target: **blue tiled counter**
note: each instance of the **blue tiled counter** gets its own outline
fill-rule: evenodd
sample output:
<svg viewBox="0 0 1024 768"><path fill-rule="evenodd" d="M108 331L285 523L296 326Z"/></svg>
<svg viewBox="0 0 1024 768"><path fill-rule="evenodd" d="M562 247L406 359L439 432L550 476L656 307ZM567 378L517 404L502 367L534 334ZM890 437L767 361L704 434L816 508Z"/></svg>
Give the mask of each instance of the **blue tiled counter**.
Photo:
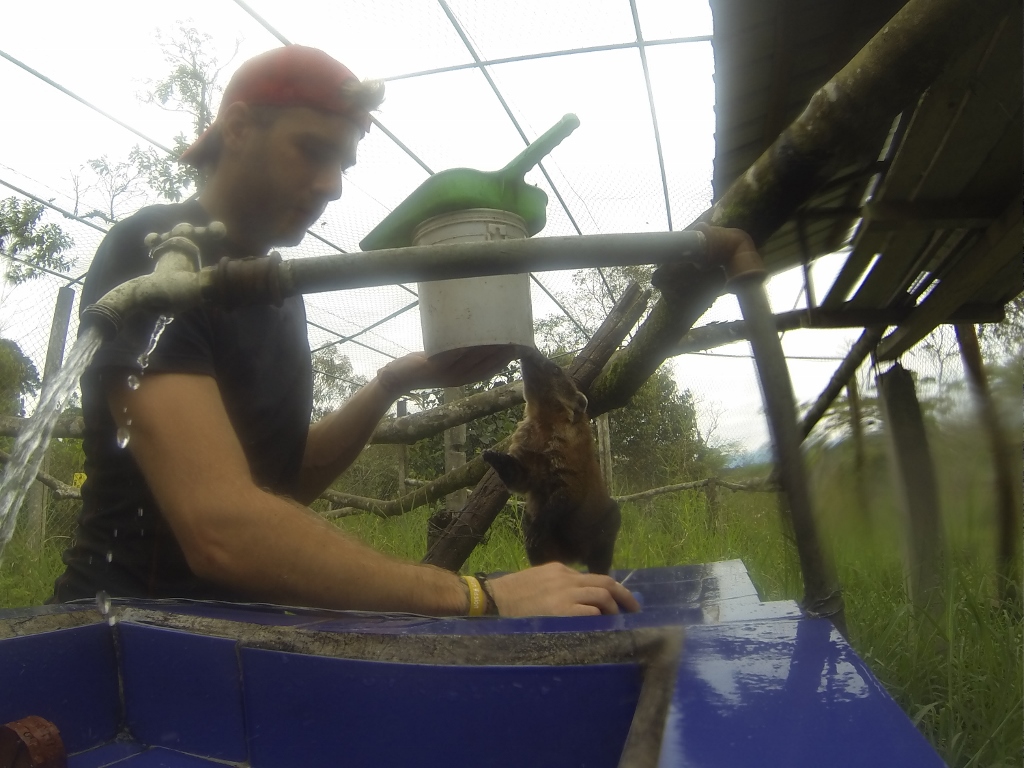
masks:
<svg viewBox="0 0 1024 768"><path fill-rule="evenodd" d="M652 667L626 655L577 659L611 639L653 636L671 627L685 627L682 655L658 675L667 681L659 766L876 766L939 767L941 761L829 621L802 619L793 602L761 603L741 562L620 572L614 575L644 599L641 614L579 618L443 619L403 615L339 613L249 605L173 602L116 601L109 618L89 606L64 606L0 612L0 723L38 714L59 726L73 768L232 765L260 768L370 765L617 766L641 690L650 684ZM552 661L534 662L529 655L532 642L555 649ZM478 658L478 648L489 649L491 660Z"/></svg>

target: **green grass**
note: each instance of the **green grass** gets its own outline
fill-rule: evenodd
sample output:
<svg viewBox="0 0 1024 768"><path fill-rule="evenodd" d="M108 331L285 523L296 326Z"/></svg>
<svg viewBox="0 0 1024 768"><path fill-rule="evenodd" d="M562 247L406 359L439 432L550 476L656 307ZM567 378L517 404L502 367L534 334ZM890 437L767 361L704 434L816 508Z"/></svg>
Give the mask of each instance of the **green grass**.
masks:
<svg viewBox="0 0 1024 768"><path fill-rule="evenodd" d="M853 493L832 479L816 495L844 591L851 644L951 767L1020 766L1022 747L1022 631L1020 621L1001 608L996 599L991 526L987 524L989 503L982 485L969 484L952 496L944 495L948 550L946 580L941 609L932 615L915 611L907 602L903 583L898 512L887 490L872 492L872 520L867 521L852 508ZM721 492L717 522L710 519L702 493L685 493L661 497L650 503L624 505L615 567L644 567L742 558L763 599L800 599L802 588L795 552L783 532L774 494ZM35 556L16 536L0 570L0 606L37 605L49 596L54 577L62 570L56 541ZM419 559L424 552L428 510L421 510L388 521L365 515L337 521L340 528L381 550L408 559ZM498 517L484 544L475 551L463 571L509 571L527 566L514 515L507 511Z"/></svg>

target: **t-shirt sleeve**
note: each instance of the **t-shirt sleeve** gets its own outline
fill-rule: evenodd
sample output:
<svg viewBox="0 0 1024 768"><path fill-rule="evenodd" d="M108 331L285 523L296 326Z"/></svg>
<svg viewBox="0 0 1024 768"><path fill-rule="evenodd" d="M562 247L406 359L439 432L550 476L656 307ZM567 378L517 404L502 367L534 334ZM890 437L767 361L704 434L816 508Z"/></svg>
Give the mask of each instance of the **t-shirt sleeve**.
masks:
<svg viewBox="0 0 1024 768"><path fill-rule="evenodd" d="M205 308L198 307L179 314L164 328L155 347L149 356L146 371L153 373L180 373L214 375L213 351L214 335L208 312ZM96 301L112 288L126 281L152 272L154 266L145 247L142 229L129 220L112 228L97 250L82 301L83 307ZM142 370L140 357L146 352L158 323L158 315L150 311L135 311L126 318L120 331L116 337L103 343L94 358L91 367L93 372L98 373L113 369Z"/></svg>

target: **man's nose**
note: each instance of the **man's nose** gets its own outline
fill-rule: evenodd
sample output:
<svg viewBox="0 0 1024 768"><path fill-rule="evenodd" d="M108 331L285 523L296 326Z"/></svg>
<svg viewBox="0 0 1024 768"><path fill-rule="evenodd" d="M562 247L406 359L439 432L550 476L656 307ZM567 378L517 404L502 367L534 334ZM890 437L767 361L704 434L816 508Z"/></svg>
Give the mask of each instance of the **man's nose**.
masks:
<svg viewBox="0 0 1024 768"><path fill-rule="evenodd" d="M314 186L317 196L323 199L331 201L339 199L342 195L343 177L343 171L340 166L324 167L317 175L315 181Z"/></svg>

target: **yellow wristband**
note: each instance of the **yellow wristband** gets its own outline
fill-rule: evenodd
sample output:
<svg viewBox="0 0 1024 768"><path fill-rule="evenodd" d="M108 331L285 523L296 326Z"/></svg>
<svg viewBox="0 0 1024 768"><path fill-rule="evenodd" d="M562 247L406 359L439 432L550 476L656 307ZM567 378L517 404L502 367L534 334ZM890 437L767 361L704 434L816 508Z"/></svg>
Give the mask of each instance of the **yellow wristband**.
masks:
<svg viewBox="0 0 1024 768"><path fill-rule="evenodd" d="M468 615L472 617L475 616L483 616L486 605L486 599L482 588L478 580L472 576L461 576L469 591L469 608Z"/></svg>

